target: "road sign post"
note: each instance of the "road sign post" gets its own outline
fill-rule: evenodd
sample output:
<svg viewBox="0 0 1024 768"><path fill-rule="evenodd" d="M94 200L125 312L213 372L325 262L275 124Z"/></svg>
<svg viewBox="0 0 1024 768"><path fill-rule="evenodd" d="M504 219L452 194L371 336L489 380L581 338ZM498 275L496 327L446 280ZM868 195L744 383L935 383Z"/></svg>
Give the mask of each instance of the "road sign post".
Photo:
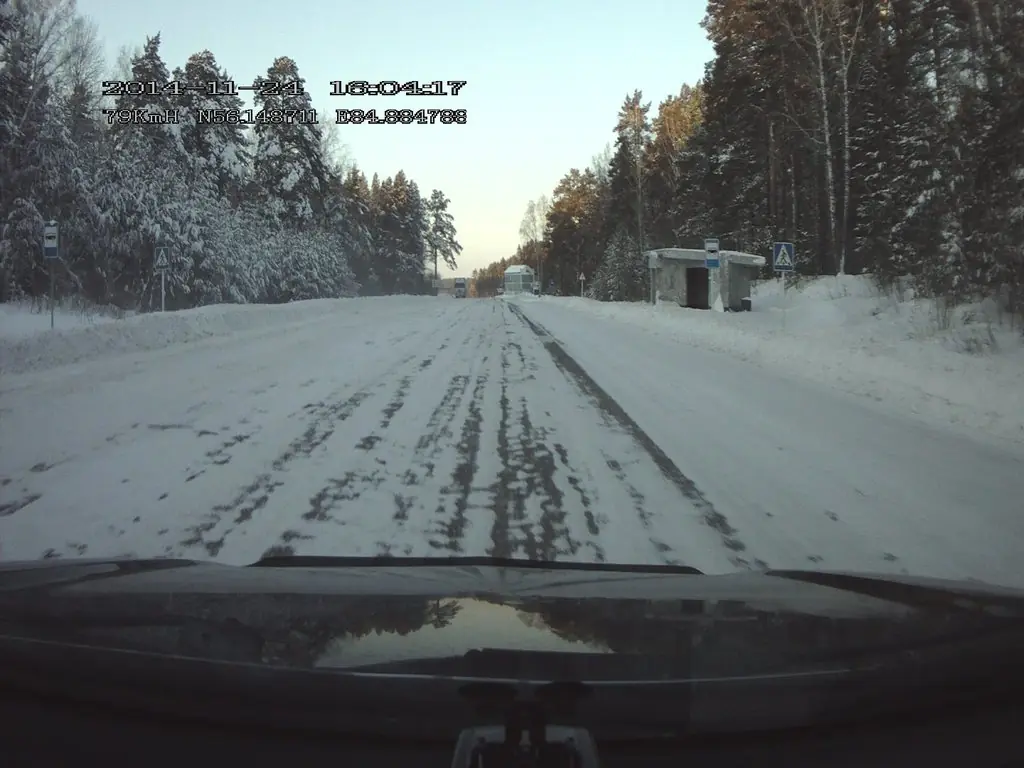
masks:
<svg viewBox="0 0 1024 768"><path fill-rule="evenodd" d="M784 330L785 328L786 316L786 306L787 280L786 275L795 272L795 247L793 243L785 242L775 242L773 245L773 269L775 273L780 275L783 283L783 305L782 324Z"/></svg>
<svg viewBox="0 0 1024 768"><path fill-rule="evenodd" d="M50 289L51 329L55 328L55 279L54 264L59 258L59 225L54 219L44 223L43 238L43 247L44 257L49 267Z"/></svg>
<svg viewBox="0 0 1024 768"><path fill-rule="evenodd" d="M168 248L162 245L156 247L154 266L160 275L161 293L161 312L165 312L165 301L166 273L169 267Z"/></svg>
<svg viewBox="0 0 1024 768"><path fill-rule="evenodd" d="M719 240L715 238L709 238L705 240L705 267L709 269L715 269L720 267L720 255Z"/></svg>

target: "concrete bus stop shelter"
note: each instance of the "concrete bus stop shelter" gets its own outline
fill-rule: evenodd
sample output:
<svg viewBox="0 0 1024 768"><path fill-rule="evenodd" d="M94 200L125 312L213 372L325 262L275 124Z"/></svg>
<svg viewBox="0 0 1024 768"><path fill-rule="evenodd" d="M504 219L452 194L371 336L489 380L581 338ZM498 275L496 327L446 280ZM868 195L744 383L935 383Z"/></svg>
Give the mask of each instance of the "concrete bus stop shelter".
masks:
<svg viewBox="0 0 1024 768"><path fill-rule="evenodd" d="M750 307L751 284L760 274L767 261L765 257L754 254L725 250L719 252L719 268L708 269L705 265L706 252L701 249L662 248L645 252L651 280L651 303L668 300L674 301L680 306L698 309L716 309L742 311Z"/></svg>

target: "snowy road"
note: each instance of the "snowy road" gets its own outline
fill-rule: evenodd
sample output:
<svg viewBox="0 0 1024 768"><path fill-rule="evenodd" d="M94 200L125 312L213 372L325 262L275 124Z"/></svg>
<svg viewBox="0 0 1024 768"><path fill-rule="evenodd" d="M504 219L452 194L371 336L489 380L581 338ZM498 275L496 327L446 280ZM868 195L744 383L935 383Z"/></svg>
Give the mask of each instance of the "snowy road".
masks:
<svg viewBox="0 0 1024 768"><path fill-rule="evenodd" d="M340 302L338 312L303 322L0 380L0 559L130 555L210 558L244 564L267 554L412 555L484 554L528 558L681 563L710 573L769 566L893 571L1024 584L1024 515L1020 514L1024 458L1018 452L927 428L821 387L787 380L743 362L644 335L643 330L574 313L551 301L466 300L398 297Z"/></svg>

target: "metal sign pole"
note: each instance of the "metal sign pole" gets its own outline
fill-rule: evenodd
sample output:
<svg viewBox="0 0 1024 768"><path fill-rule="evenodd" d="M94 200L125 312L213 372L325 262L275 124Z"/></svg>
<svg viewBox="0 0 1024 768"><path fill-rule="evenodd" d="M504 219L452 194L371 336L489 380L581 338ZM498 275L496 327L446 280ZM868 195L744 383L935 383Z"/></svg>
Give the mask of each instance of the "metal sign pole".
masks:
<svg viewBox="0 0 1024 768"><path fill-rule="evenodd" d="M786 318L788 301L787 292L789 275L795 271L795 247L792 243L782 242L774 242L773 247L773 270L781 277L783 286L783 298L782 329L786 330Z"/></svg>
<svg viewBox="0 0 1024 768"><path fill-rule="evenodd" d="M155 261L154 266L160 275L161 297L161 313L166 311L165 295L166 293L166 273L169 268L168 247L163 245L158 245L155 250Z"/></svg>
<svg viewBox="0 0 1024 768"><path fill-rule="evenodd" d="M783 301L782 324L782 329L785 333L786 327L786 319L788 302L787 295L787 288L788 278L786 274L782 272L783 292Z"/></svg>
<svg viewBox="0 0 1024 768"><path fill-rule="evenodd" d="M51 316L51 329L55 329L55 278L54 263L59 257L59 225L54 219L44 223L43 244L44 258L48 261L50 284L49 292Z"/></svg>

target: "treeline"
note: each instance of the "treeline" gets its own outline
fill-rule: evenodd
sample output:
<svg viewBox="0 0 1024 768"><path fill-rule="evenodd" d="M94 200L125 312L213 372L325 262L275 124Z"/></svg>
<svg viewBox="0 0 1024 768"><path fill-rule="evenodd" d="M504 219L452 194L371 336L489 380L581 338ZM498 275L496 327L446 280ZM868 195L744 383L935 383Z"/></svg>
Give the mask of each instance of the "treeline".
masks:
<svg viewBox="0 0 1024 768"><path fill-rule="evenodd" d="M55 219L60 227L61 259L55 268L57 293L132 310L159 305L159 284L153 267L158 247L166 247L168 308L181 308L220 302L282 302L314 298L430 291L435 257L454 269L460 248L445 194L435 189L428 197L401 171L382 181L341 160L334 126L273 119L251 126L196 123L196 108L243 109L240 98L157 87L154 94L102 96L105 69L93 24L76 12L73 0L0 0L0 300L43 295L49 290L49 268L40 246L44 221ZM160 34L150 37L117 78L151 83L231 81L210 51L199 52L171 72L160 56ZM295 60L279 56L260 79L299 85L255 98L255 114L302 114L276 111L312 108ZM110 109L129 114L178 114L178 123L123 123Z"/></svg>
<svg viewBox="0 0 1024 768"><path fill-rule="evenodd" d="M578 274L585 274L593 297L606 300L637 300L646 296L642 248L670 247L701 248L705 236L719 237L723 248L769 255L773 240L795 242L799 271L804 274L871 273L886 285L901 277L921 295L942 297L949 306L984 295L1000 297L1007 310L1019 312L1024 306L1024 7L1020 0L710 0L703 24L716 50L701 82L663 100L653 116L640 90L626 97L613 128L615 144L585 169L571 169L550 196L530 203L523 221L520 247L509 262L541 266L546 291L551 279L561 293L579 293Z"/></svg>

